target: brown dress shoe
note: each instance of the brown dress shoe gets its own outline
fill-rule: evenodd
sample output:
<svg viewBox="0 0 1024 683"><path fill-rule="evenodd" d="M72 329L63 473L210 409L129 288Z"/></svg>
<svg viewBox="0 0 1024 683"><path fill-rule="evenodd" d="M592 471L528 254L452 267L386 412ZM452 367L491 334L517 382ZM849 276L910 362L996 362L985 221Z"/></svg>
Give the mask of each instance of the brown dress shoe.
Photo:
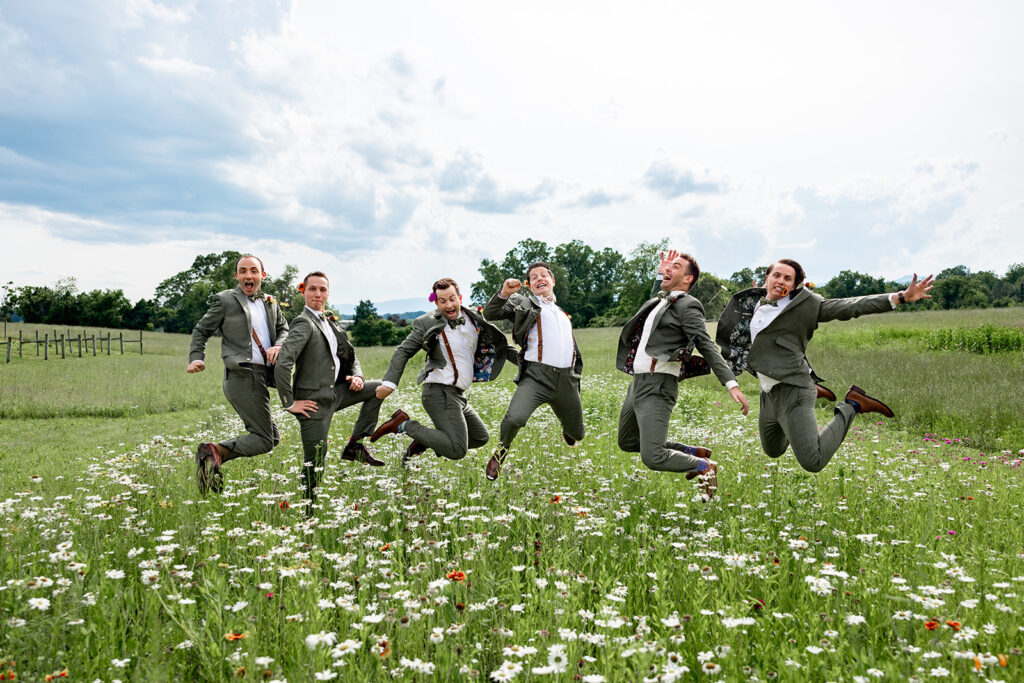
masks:
<svg viewBox="0 0 1024 683"><path fill-rule="evenodd" d="M683 452L703 460L710 460L712 452L710 449L703 447L685 445L682 452ZM691 480L698 476L699 472L695 471L686 474L686 479Z"/></svg>
<svg viewBox="0 0 1024 683"><path fill-rule="evenodd" d="M374 442L386 434L398 433L398 427L410 418L402 409L397 409L393 414L389 420L379 426L372 436L369 441Z"/></svg>
<svg viewBox="0 0 1024 683"><path fill-rule="evenodd" d="M402 460L402 466L406 467L409 460L414 457L425 452L428 448L423 444L415 440L412 440L403 453Z"/></svg>
<svg viewBox="0 0 1024 683"><path fill-rule="evenodd" d="M570 447L574 447L577 441L571 437L563 430L563 439Z"/></svg>
<svg viewBox="0 0 1024 683"><path fill-rule="evenodd" d="M497 479L500 471L501 466L508 452L504 447L499 447L490 458L485 469L485 475L487 479L493 481Z"/></svg>
<svg viewBox="0 0 1024 683"><path fill-rule="evenodd" d="M862 389L855 385L851 385L844 399L848 403L852 404L858 413L869 413L874 412L879 413L886 417L890 418L894 417L894 412L886 405L877 399L867 396Z"/></svg>
<svg viewBox="0 0 1024 683"><path fill-rule="evenodd" d="M199 491L203 495L212 490L216 493L220 493L223 487L223 481L220 468L222 462L220 454L216 444L208 442L203 442L197 448L195 459L197 468L196 472Z"/></svg>
<svg viewBox="0 0 1024 683"><path fill-rule="evenodd" d="M349 442L344 449L341 457L345 460L354 461L360 461L373 466L384 466L385 462L375 458L365 446L360 442Z"/></svg>
<svg viewBox="0 0 1024 683"><path fill-rule="evenodd" d="M820 384L815 384L817 394L816 399L824 398L834 403L837 399L836 395L831 390L824 386Z"/></svg>
<svg viewBox="0 0 1024 683"><path fill-rule="evenodd" d="M704 472L699 474L699 486L702 493L707 500L711 500L714 496L718 489L717 472L717 463L709 460L709 469Z"/></svg>

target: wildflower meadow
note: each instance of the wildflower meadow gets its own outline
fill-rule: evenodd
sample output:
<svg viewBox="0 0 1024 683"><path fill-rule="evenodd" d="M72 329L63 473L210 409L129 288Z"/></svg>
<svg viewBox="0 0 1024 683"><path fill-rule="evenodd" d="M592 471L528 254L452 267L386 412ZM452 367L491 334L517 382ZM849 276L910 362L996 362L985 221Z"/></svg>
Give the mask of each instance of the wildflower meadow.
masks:
<svg viewBox="0 0 1024 683"><path fill-rule="evenodd" d="M720 465L718 495L708 503L684 476L650 471L616 446L617 416L629 377L614 371L615 330L579 330L585 368L582 390L588 434L575 448L565 445L550 409L542 407L520 434L497 482L486 481L483 470L513 389L512 374L468 393L492 433L492 443L455 462L423 454L401 468L405 437L389 436L370 446L388 465L375 468L337 458L357 410L336 416L321 495L310 510L301 499L301 446L296 420L274 404L283 442L269 455L229 462L223 494L200 497L194 480L194 446L242 430L220 392L220 354L212 347L210 372L186 376L187 336L149 334L146 355L55 360L20 359L0 371L0 680L483 681L757 681L1024 680L1024 583L1022 351L1012 339L1024 316L1010 308L984 320L952 314L895 314L867 322L826 325L811 345L811 361L839 396L853 382L890 404L898 419L859 416L835 459L818 475L802 471L791 453L771 460L758 447L755 379L741 380L753 408L745 418L711 377L682 383L670 434L680 441L710 447ZM946 329L996 324L1005 350L971 351ZM385 403L382 416L400 407L420 418L419 388L409 379ZM392 349L358 349L367 377L380 377ZM877 333L881 326L935 333ZM972 366L983 380L962 379ZM832 413L822 400L819 422Z"/></svg>

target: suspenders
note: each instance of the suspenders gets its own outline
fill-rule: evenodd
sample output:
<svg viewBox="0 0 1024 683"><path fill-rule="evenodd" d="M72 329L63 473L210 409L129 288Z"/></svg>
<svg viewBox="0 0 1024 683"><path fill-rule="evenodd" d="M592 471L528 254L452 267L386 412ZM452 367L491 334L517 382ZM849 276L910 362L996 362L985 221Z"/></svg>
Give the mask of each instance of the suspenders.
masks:
<svg viewBox="0 0 1024 683"><path fill-rule="evenodd" d="M447 338L446 330L440 334L443 340L453 369L454 375L453 386L457 385L459 374L451 346Z"/></svg>

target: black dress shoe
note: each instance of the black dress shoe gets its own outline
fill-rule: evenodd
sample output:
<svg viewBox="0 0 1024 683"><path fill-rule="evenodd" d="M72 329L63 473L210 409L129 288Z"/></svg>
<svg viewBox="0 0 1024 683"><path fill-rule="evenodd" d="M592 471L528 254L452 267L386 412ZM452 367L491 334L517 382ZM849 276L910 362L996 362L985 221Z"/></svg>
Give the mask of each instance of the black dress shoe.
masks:
<svg viewBox="0 0 1024 683"><path fill-rule="evenodd" d="M412 458L428 450L427 446L415 440L412 440L403 453L402 460L402 466L407 468L408 461Z"/></svg>
<svg viewBox="0 0 1024 683"><path fill-rule="evenodd" d="M365 446L360 442L349 442L346 446L342 453L342 459L350 461L360 461L373 466L384 466L385 462L375 458Z"/></svg>

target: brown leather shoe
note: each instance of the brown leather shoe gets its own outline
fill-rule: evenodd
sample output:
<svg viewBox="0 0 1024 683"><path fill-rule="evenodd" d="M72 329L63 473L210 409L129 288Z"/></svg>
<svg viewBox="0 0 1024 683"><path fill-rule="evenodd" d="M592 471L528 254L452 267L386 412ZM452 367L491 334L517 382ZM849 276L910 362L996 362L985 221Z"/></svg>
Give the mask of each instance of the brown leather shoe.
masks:
<svg viewBox="0 0 1024 683"><path fill-rule="evenodd" d="M369 441L374 442L386 434L398 433L398 427L410 418L402 409L397 409L393 414L389 420L379 426L372 436Z"/></svg>
<svg viewBox="0 0 1024 683"><path fill-rule="evenodd" d="M425 452L428 448L423 444L415 440L412 440L403 453L402 460L402 466L407 468L408 461L414 457Z"/></svg>
<svg viewBox="0 0 1024 683"><path fill-rule="evenodd" d="M577 441L571 437L563 430L563 439L570 447L574 447Z"/></svg>
<svg viewBox="0 0 1024 683"><path fill-rule="evenodd" d="M208 442L203 442L197 448L195 459L197 468L196 472L198 488L202 495L206 495L208 491L212 490L216 493L220 493L223 488L223 481L221 470L222 459L216 444Z"/></svg>
<svg viewBox="0 0 1024 683"><path fill-rule="evenodd" d="M718 489L717 472L717 464L713 461L709 461L709 469L704 472L699 474L699 481L698 485L702 493L709 502L713 498Z"/></svg>
<svg viewBox="0 0 1024 683"><path fill-rule="evenodd" d="M342 453L342 459L352 461L360 461L373 466L384 466L385 462L375 458L365 446L360 442L349 442L346 446Z"/></svg>
<svg viewBox="0 0 1024 683"><path fill-rule="evenodd" d="M815 400L824 398L834 403L837 399L836 395L831 390L824 386L820 384L815 384L817 394Z"/></svg>
<svg viewBox="0 0 1024 683"><path fill-rule="evenodd" d="M704 447L687 445L683 447L683 452L703 460L710 460L712 452L710 449ZM686 479L691 480L698 476L699 472L695 471L686 474Z"/></svg>
<svg viewBox="0 0 1024 683"><path fill-rule="evenodd" d="M500 471L501 466L508 452L504 447L499 447L490 458L485 469L485 475L487 479L493 481L497 479Z"/></svg>
<svg viewBox="0 0 1024 683"><path fill-rule="evenodd" d="M851 385L844 399L854 407L858 413L869 413L874 412L879 413L886 417L890 418L894 418L894 412L886 405L877 399L867 396L862 389L855 385Z"/></svg>

